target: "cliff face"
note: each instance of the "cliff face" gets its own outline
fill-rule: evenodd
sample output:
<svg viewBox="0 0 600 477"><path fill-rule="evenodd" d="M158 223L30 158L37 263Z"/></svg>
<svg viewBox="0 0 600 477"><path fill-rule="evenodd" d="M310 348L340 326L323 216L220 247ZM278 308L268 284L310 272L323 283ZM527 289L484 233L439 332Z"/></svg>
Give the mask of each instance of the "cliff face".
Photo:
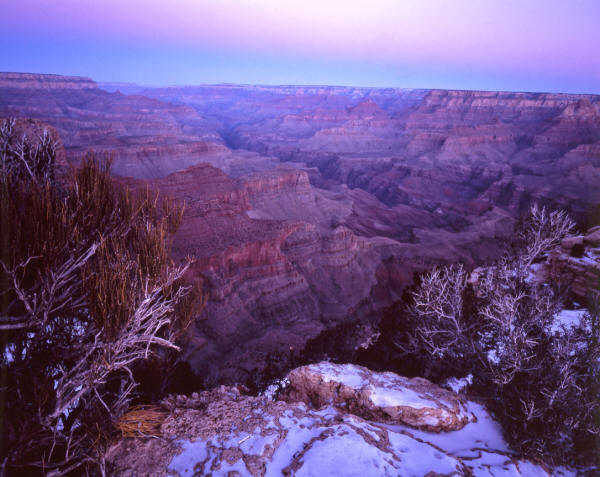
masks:
<svg viewBox="0 0 600 477"><path fill-rule="evenodd" d="M301 161L318 168L323 179L365 190L389 206L404 204L446 209L478 200L501 206L515 215L522 213L534 199L557 206L567 207L579 214L599 199L597 186L597 144L600 138L599 97L574 95L448 91L429 91L421 100L390 103L375 95L366 95L356 106L347 108L344 114L330 114L327 121L320 110L313 117L306 111L271 120L235 126L230 135L235 145L279 156L284 160ZM295 132L289 124L303 124Z"/></svg>
<svg viewBox="0 0 600 477"><path fill-rule="evenodd" d="M93 81L83 78L48 75L2 74L0 78L0 117L18 117L39 119L53 126L61 134L68 161L77 163L88 151L112 155L114 159L113 172L118 175L125 175L147 178L157 177L214 158L230 154L228 150L221 145L221 141L201 117L191 107L171 105L142 96L126 96L119 93L108 93L98 88Z"/></svg>
<svg viewBox="0 0 600 477"><path fill-rule="evenodd" d="M88 89L97 89L96 83L89 78L85 77L23 73L18 73L0 72L0 88L17 89L40 89L44 90L51 89L67 89L71 90Z"/></svg>
<svg viewBox="0 0 600 477"><path fill-rule="evenodd" d="M196 371L222 381L245 381L267 362L269 353L288 353L292 349L298 350L322 331L348 319L368 320L381 308L400 298L403 287L411 282L413 273L443 262L459 260L474 263L495 251L493 243L511 224L510 216L498 209L485 210L479 217L481 224L466 226L462 232L447 232L434 214L416 210L392 211L364 191L327 191L311 186L307 171L286 167L233 179L213 166L202 164L149 183L160 192L185 201L186 205L183 223L175 239L174 248L178 257L193 256L197 259L190 269L190 278L201 279L210 297L207 306L193 330L186 356ZM414 234L418 227L428 228L431 232ZM384 232L396 238L383 237ZM402 241L412 236L412 242Z"/></svg>
<svg viewBox="0 0 600 477"><path fill-rule="evenodd" d="M497 256L518 215L533 201L565 208L580 219L600 200L600 97L576 95L320 87L209 86L153 89L130 88L136 95L113 94L98 88L61 88L73 79L49 76L22 88L6 78L0 87L0 116L36 117L52 125L62 136L67 158L75 163L89 148L114 155L114 174L148 180L152 186L187 203L184 221L174 243L177 256L193 255L197 259L190 274L203 280L210 299L206 310L198 319L187 355L195 369L226 381L252 378L252 370L263 365L268 353L300 348L319 332L345 320L371 321L383 308L399 298L415 272L447 262L483 263Z"/></svg>
<svg viewBox="0 0 600 477"><path fill-rule="evenodd" d="M209 86L181 88L147 89L144 94L172 102L190 105L203 115L218 119L222 136L229 147L240 148L317 168L319 173L311 176L312 183L325 188L340 184L365 190L390 207L404 205L448 212L457 206L470 209L498 205L517 217L535 200L553 206L567 207L581 219L590 205L599 201L597 165L599 159L597 145L600 138L599 96L531 93L347 88Z"/></svg>

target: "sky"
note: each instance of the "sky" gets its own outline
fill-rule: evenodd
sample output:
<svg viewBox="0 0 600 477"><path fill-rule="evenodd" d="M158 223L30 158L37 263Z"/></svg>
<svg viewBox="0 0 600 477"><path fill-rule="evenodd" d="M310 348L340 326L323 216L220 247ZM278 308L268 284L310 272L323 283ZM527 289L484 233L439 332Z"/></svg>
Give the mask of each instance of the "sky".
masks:
<svg viewBox="0 0 600 477"><path fill-rule="evenodd" d="M184 85L219 83L324 85L600 93L600 0L0 0L0 70L89 76L98 81L138 83L144 85Z"/></svg>

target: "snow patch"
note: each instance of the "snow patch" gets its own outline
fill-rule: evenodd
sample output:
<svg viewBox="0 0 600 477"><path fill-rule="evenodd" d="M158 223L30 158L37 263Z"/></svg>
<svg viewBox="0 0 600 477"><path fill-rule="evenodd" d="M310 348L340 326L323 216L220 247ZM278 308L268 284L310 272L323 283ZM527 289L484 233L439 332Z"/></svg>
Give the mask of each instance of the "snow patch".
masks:
<svg viewBox="0 0 600 477"><path fill-rule="evenodd" d="M374 405L381 407L393 407L402 406L411 407L417 409L436 407L431 401L423 398L413 390L406 388L396 388L374 387L370 386L371 392L370 398Z"/></svg>
<svg viewBox="0 0 600 477"><path fill-rule="evenodd" d="M443 386L451 390L456 393L459 393L464 390L470 385L472 384L473 378L472 374L469 374L465 377L460 378L454 377L448 378L443 384Z"/></svg>
<svg viewBox="0 0 600 477"><path fill-rule="evenodd" d="M467 405L467 412L472 414L477 418L477 422L470 422L462 430L438 433L406 428L405 426L389 425L385 426L391 430L398 432L404 429L409 430L410 434L418 438L431 443L451 453L460 457L472 458L477 456L479 452L473 449L483 448L503 452L510 452L509 448L503 437L500 425L495 421L491 417L483 405L468 400Z"/></svg>
<svg viewBox="0 0 600 477"><path fill-rule="evenodd" d="M361 375L356 367L352 366L337 366L331 363L326 362L322 362L314 366L315 368L322 375L325 382L341 382L350 387L361 387L367 384L367 383Z"/></svg>
<svg viewBox="0 0 600 477"><path fill-rule="evenodd" d="M206 460L209 456L207 449L207 442L203 441L193 442L183 440L178 442L182 446L183 450L180 454L174 457L168 467L168 470L177 472L182 477L192 477L195 473L194 468L197 463Z"/></svg>
<svg viewBox="0 0 600 477"><path fill-rule="evenodd" d="M571 262L577 263L582 265L591 266L597 265L599 261L599 257L589 250L587 250L582 257L568 257Z"/></svg>
<svg viewBox="0 0 600 477"><path fill-rule="evenodd" d="M588 311L587 309L572 310L564 309L558 313L554 316L554 320L550 330L555 333L571 328L576 328L582 326L583 318Z"/></svg>

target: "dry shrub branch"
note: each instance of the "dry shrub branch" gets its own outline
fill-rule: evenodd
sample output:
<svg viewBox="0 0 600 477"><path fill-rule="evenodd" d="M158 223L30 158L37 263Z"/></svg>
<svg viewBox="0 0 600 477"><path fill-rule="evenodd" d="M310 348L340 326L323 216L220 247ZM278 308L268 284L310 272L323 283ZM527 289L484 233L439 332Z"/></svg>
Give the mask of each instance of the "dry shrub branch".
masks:
<svg viewBox="0 0 600 477"><path fill-rule="evenodd" d="M556 316L564 308L560 277L553 277L548 284L532 279L532 265L555 250L575 225L564 212L533 206L516 231L518 245L494 265L480 272L473 287L463 267L459 265L436 269L424 276L412 294L411 304L405 307L402 318L408 321L402 333L395 337L395 346L405 358L428 364L423 371L434 370L439 375L461 372L472 376L473 390L484 398L502 425L507 438L514 448L529 456L540 457L551 463L592 463L596 459L600 429L600 402L599 383L600 337L598 296L592 297L588 312L576 327L559 327Z"/></svg>
<svg viewBox="0 0 600 477"><path fill-rule="evenodd" d="M60 183L53 176L54 146L45 135L35 141L13 135L13 122L9 121L0 126L0 219L1 223L0 276L1 289L0 320L2 372L1 409L0 475L12 474L79 475L83 473L106 472L101 455L117 421L129 407L136 385L136 364L148 358L159 359L179 349L178 341L204 303L197 287L184 283L183 278L190 261L177 265L171 261L170 239L181 221L184 208L147 190L134 193L116 184L109 175L110 160L102 164L91 154Z"/></svg>

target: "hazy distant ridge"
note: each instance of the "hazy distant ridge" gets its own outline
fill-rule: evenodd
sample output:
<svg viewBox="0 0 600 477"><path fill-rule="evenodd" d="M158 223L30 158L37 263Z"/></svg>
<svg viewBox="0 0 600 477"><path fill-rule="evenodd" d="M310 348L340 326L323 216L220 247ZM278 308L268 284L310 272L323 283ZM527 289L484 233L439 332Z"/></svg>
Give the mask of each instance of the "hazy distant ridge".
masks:
<svg viewBox="0 0 600 477"><path fill-rule="evenodd" d="M0 88L35 89L97 89L98 85L89 77L69 76L46 74L23 73L5 72L0 72Z"/></svg>

